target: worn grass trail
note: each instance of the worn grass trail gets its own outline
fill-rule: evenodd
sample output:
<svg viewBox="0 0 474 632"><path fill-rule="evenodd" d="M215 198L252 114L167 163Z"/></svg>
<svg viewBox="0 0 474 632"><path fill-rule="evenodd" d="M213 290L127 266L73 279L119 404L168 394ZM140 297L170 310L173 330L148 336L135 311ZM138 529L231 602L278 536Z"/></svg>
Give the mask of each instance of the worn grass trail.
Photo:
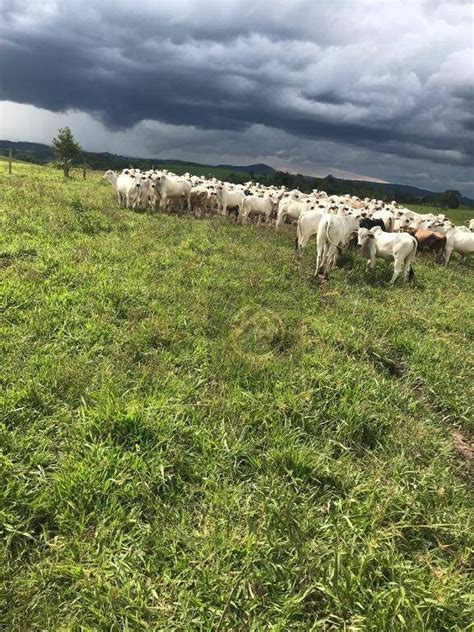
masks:
<svg viewBox="0 0 474 632"><path fill-rule="evenodd" d="M315 258L311 246L300 263L294 256L292 231L237 226L219 218L205 219L128 212L116 206L111 190L96 177L68 182L51 169L15 165L16 176L0 176L1 401L2 619L8 630L266 630L466 630L472 621L469 577L472 536L469 462L457 452L454 431L468 438L472 430L472 263L462 266L457 258L447 271L424 258L416 262L416 286L388 288L390 269L381 262L370 279L358 254L348 254L328 284L317 288L310 279Z"/></svg>

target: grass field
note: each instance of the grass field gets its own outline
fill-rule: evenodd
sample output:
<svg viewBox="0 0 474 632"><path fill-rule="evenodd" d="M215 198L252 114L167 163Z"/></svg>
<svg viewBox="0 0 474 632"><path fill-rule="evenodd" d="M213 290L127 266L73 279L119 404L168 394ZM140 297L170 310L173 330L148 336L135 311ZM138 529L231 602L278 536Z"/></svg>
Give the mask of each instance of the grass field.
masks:
<svg viewBox="0 0 474 632"><path fill-rule="evenodd" d="M8 630L279 630L424 631L467 630L472 623L472 506L469 438L472 432L472 262L462 266L456 256L448 270L425 259L416 262L417 284L389 288L390 266L380 263L368 279L360 256L347 254L327 285L313 285L314 243L299 263L294 256L292 231L237 226L221 218L203 219L129 212L118 208L111 189L96 176L66 182L56 170L16 164L14 176L0 175L0 248L2 365L0 418L2 539L0 623Z"/></svg>

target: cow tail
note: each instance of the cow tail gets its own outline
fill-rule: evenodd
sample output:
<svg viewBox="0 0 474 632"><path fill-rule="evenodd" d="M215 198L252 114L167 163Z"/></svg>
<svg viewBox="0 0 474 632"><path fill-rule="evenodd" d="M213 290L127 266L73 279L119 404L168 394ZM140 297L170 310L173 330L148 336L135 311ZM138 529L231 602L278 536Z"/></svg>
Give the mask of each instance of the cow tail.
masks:
<svg viewBox="0 0 474 632"><path fill-rule="evenodd" d="M408 276L408 280L412 283L415 279L414 262L416 256L418 247L418 243L415 238L414 243L413 252L410 259L410 268Z"/></svg>
<svg viewBox="0 0 474 632"><path fill-rule="evenodd" d="M295 248L296 252L299 252L300 250L300 245L301 233L300 222L298 219L297 223L297 227L295 243Z"/></svg>
<svg viewBox="0 0 474 632"><path fill-rule="evenodd" d="M330 228L332 224L331 218L329 216L327 221L326 228L326 238L324 246L323 255L323 262L321 267L324 266L326 271L326 276L327 274L327 269L329 262L328 256L329 252L329 248L328 243L333 245L331 240L330 237Z"/></svg>
<svg viewBox="0 0 474 632"><path fill-rule="evenodd" d="M333 242L330 238L330 228L332 225L332 218L329 218L329 220L326 227L326 239L328 243L329 243L336 248L339 253L341 249L339 245Z"/></svg>
<svg viewBox="0 0 474 632"><path fill-rule="evenodd" d="M328 217L328 219L326 225L326 242L332 243L330 239L329 232L329 231L331 224L331 218Z"/></svg>

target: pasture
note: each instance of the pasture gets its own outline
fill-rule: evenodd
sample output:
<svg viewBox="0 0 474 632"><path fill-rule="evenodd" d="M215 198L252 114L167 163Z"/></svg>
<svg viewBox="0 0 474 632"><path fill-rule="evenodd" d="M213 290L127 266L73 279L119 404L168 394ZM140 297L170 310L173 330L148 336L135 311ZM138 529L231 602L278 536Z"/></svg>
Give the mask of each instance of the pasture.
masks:
<svg viewBox="0 0 474 632"><path fill-rule="evenodd" d="M67 181L56 170L17 163L12 176L0 174L1 380L1 585L0 622L10 631L41 630L466 630L472 623L472 445L472 262L463 265L455 255L448 270L424 256L416 258L416 284L387 287L391 268L381 261L368 277L358 252L347 253L327 284L313 284L314 242L299 262L293 253L294 230L235 225L222 217L204 219L119 209L111 188L96 174Z"/></svg>

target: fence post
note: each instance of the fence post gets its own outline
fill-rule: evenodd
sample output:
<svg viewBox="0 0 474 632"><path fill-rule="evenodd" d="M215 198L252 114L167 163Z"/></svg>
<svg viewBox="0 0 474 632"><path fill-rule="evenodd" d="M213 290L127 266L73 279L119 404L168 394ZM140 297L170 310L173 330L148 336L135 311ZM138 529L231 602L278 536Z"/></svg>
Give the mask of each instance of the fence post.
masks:
<svg viewBox="0 0 474 632"><path fill-rule="evenodd" d="M10 145L9 149L8 168L8 172L10 176L12 173L12 148Z"/></svg>

